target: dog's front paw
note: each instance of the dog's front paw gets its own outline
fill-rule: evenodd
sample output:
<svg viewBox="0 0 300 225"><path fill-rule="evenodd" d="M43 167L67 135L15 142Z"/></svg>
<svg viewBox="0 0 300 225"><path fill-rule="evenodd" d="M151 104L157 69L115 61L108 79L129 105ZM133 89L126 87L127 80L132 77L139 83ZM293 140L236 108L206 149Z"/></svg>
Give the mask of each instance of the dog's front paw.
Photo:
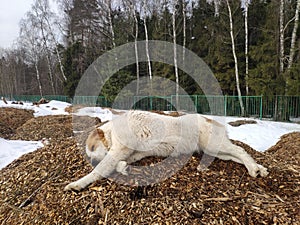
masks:
<svg viewBox="0 0 300 225"><path fill-rule="evenodd" d="M128 165L126 161L122 161L118 162L118 163L116 167L116 171L126 176L128 175L127 169L128 167Z"/></svg>
<svg viewBox="0 0 300 225"><path fill-rule="evenodd" d="M64 189L64 191L70 191L74 190L75 191L79 191L83 189L84 187L83 188L81 184L76 181L74 182L73 182L67 185Z"/></svg>
<svg viewBox="0 0 300 225"><path fill-rule="evenodd" d="M209 169L208 170L208 165L204 164L202 164L200 163L197 167L197 171L202 172L208 171Z"/></svg>
<svg viewBox="0 0 300 225"><path fill-rule="evenodd" d="M261 178L262 177L265 177L270 173L266 170L268 169L262 166L263 165L258 165L260 173Z"/></svg>

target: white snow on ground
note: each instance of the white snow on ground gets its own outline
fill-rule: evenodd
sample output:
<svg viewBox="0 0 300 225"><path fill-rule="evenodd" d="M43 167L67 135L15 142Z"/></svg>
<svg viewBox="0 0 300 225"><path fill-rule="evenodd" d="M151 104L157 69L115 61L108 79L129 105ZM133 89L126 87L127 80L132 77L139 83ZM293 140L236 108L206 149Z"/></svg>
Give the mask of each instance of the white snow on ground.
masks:
<svg viewBox="0 0 300 225"><path fill-rule="evenodd" d="M248 124L242 125L238 127L233 127L227 123L238 120L243 120L246 118L230 117L223 117L209 116L209 117L218 121L222 123L222 124L226 123L226 127L229 138L243 142L258 151L264 151L275 145L280 139L282 135L296 131L300 132L300 125L295 123L287 123L279 122L265 121L257 119L245 119L248 120L255 120L258 124Z"/></svg>
<svg viewBox="0 0 300 225"><path fill-rule="evenodd" d="M69 113L65 112L65 108L71 105L71 104L59 101L55 101L53 100L46 104L42 104L37 107L34 107L34 112L35 110L34 116L38 117L39 116L56 115L66 115Z"/></svg>
<svg viewBox="0 0 300 225"><path fill-rule="evenodd" d="M44 146L42 142L36 141L27 141L11 140L7 140L0 138L0 169L4 167L10 163L24 154L35 151L35 150Z"/></svg>
<svg viewBox="0 0 300 225"><path fill-rule="evenodd" d="M36 117L40 116L55 115L64 115L68 114L65 110L66 107L72 105L70 104L65 102L57 101L53 100L46 104L41 104L38 106L31 104L33 103L26 102L22 104L24 105L18 104L12 104L12 101L7 101L8 104L6 104L2 101L0 99L0 107L6 107L22 109L33 110L34 112L34 116Z"/></svg>
<svg viewBox="0 0 300 225"><path fill-rule="evenodd" d="M74 115L81 116L85 116L96 117L100 118L102 122L109 121L107 120L112 120L113 116L112 112L108 109L107 108L95 107L86 107L78 110L78 112L74 113Z"/></svg>
<svg viewBox="0 0 300 225"><path fill-rule="evenodd" d="M249 145L258 151L264 151L276 144L282 135L296 131L300 132L300 125L293 123L287 123L264 121L255 119L258 124L248 124L237 127L233 127L228 124L228 122L244 119L245 118L229 117L206 116L227 125L226 126L229 138L241 141ZM0 138L0 169L7 165L15 159L26 153L31 152L43 146L42 142L22 141L9 141ZM10 104L5 104L0 99L0 107L10 107L35 110L34 116L56 115L61 114L68 114L64 109L71 104L58 101L51 101L47 104L42 104L39 106L33 106L32 103L24 103L24 105L14 105L8 102ZM88 115L92 117L99 117L103 121L110 120L116 116L109 109L105 109L98 107L87 107L79 110L75 115Z"/></svg>

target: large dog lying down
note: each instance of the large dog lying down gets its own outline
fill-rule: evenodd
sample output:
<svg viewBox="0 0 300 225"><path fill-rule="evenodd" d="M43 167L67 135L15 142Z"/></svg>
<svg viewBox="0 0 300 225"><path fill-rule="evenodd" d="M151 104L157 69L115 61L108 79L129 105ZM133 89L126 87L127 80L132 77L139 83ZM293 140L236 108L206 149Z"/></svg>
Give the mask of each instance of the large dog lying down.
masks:
<svg viewBox="0 0 300 225"><path fill-rule="evenodd" d="M86 153L93 163L98 163L92 172L80 179L67 185L64 190L81 190L97 180L109 176L115 169L119 172L125 173L126 165L134 162L149 156L159 156L166 157L171 155L176 156L183 154L191 154L202 150L206 154L217 157L224 160L231 160L245 165L249 173L252 177L268 175L267 169L261 165L257 164L251 156L243 149L231 143L226 134L224 126L213 120L204 117L198 114L189 114L178 117L174 117L141 111L128 111L128 112L102 125L90 134L86 143Z"/></svg>

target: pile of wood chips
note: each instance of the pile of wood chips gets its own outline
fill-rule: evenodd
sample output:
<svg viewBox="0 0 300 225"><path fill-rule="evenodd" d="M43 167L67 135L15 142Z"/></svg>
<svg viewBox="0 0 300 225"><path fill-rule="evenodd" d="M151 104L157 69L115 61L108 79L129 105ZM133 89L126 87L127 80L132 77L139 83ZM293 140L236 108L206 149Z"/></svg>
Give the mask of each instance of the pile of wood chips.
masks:
<svg viewBox="0 0 300 225"><path fill-rule="evenodd" d="M234 141L234 143L243 147L261 164L267 167L270 173L266 178L253 178L249 176L244 166L230 161L214 160L209 169L202 172L197 172L197 167L202 158L202 154L194 154L189 160L179 171L164 181L147 186L140 186L136 184L144 180L132 181L132 185L124 185L118 182L129 178L115 173L110 179L104 179L93 184L81 192L64 192L63 189L69 182L74 181L90 172L92 168L85 159L82 146L77 143L79 139L73 136L72 120L70 116L52 116L36 118L29 117L26 122L15 119L19 127L11 131L9 137L27 140L40 140L44 138L50 139L50 144L34 152L22 156L0 171L0 224L299 224L300 218L300 133L285 134L276 145L264 153L257 152L241 142ZM157 163L163 160L158 158L146 158L137 163L131 168L131 173L138 174L142 165L150 165L141 177L148 173L160 173L150 168ZM166 170L160 170L161 173L169 173L179 163L180 159L176 159L167 164ZM84 131L88 131L87 118L82 118L82 126L77 124ZM0 117L0 124L6 123ZM86 132L82 132L82 136L86 137ZM22 116L20 112L15 115ZM84 143L81 138L79 142Z"/></svg>
<svg viewBox="0 0 300 225"><path fill-rule="evenodd" d="M1 107L0 110L0 137L4 138L9 139L15 134L17 128L21 126L30 119L33 118L33 111L20 109L11 108L7 108Z"/></svg>

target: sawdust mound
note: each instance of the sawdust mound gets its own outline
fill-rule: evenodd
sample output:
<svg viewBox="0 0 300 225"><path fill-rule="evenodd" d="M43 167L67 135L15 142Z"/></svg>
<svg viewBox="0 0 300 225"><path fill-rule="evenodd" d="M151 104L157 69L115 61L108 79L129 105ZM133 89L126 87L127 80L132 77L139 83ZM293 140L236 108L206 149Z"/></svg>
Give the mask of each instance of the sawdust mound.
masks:
<svg viewBox="0 0 300 225"><path fill-rule="evenodd" d="M11 139L26 140L42 140L43 138L50 139L63 139L71 137L76 133L80 134L86 130L102 122L98 119L97 119L86 116L80 116L60 115L53 116L44 116L33 118L29 120L24 124L20 127L16 129L16 134Z"/></svg>
<svg viewBox="0 0 300 225"><path fill-rule="evenodd" d="M0 108L0 137L7 139L10 139L15 133L17 128L21 126L27 121L32 118L33 118L33 111L29 110L20 109L12 108L2 108L4 107Z"/></svg>
<svg viewBox="0 0 300 225"><path fill-rule="evenodd" d="M291 146L295 139L288 136L297 134L290 134L284 137L285 143L275 151L270 149L267 154L257 152L243 143L234 141L234 143L243 147L260 163L268 167L270 174L265 178L253 178L249 176L244 166L230 161L215 160L206 171L200 172L196 169L202 156L201 154L194 155L180 171L164 181L156 184L144 187L123 185L112 180L116 178L122 180L127 178L115 173L110 179L104 179L95 183L88 188L81 192L63 192L64 185L85 175L93 169L82 154L83 149L77 144L75 137L57 138L48 145L34 152L21 157L0 171L0 224L297 224L300 219L300 190L299 186L300 170L293 161L285 162L283 158L287 151L295 151L290 148L283 150L285 145ZM162 160L157 158L147 158L135 164L140 166L153 164ZM169 164L168 168L174 164L178 164L176 159ZM134 167L132 171L138 173L139 167ZM295 148L300 148L296 144Z"/></svg>
<svg viewBox="0 0 300 225"><path fill-rule="evenodd" d="M232 126L236 127L247 124L254 124L258 123L254 120L236 120L238 121L229 122L228 124Z"/></svg>
<svg viewBox="0 0 300 225"><path fill-rule="evenodd" d="M300 132L292 132L294 133L287 134L282 136L280 140L277 144L266 151L266 154L270 154L271 155L275 158L280 161L283 161L291 163L291 164L300 165Z"/></svg>
<svg viewBox="0 0 300 225"><path fill-rule="evenodd" d="M56 116L46 116L36 117L29 120L24 124L16 130L16 133L13 138L14 139L29 140L35 140L33 141L41 140L44 138L51 139L49 138L59 139L69 137L73 135L72 122L72 116L58 115Z"/></svg>

